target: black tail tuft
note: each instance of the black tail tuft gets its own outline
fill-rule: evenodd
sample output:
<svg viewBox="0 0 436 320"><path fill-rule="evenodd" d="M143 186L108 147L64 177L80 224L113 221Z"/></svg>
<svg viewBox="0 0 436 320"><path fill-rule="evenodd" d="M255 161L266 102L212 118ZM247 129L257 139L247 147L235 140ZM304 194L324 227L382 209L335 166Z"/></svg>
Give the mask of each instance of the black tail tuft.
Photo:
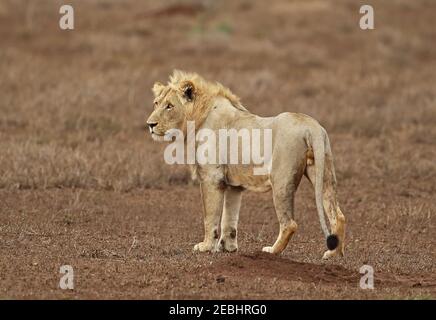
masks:
<svg viewBox="0 0 436 320"><path fill-rule="evenodd" d="M327 247L329 250L333 250L337 247L339 243L339 239L338 238L335 234L332 234L328 236L326 241L327 243Z"/></svg>

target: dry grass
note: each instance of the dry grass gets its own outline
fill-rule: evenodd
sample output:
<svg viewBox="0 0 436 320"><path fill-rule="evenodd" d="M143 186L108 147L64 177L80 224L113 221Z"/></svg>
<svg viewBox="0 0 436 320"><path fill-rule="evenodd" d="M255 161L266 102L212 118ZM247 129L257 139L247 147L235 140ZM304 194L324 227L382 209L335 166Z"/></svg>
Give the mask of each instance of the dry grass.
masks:
<svg viewBox="0 0 436 320"><path fill-rule="evenodd" d="M436 51L430 40L434 34L432 30L431 1L393 1L389 4L377 2L377 29L366 33L356 27L358 5L343 1L279 2L268 7L247 1L213 4L187 1L182 7L147 2L139 4L131 0L121 5L113 1L74 2L77 18L76 31L64 32L57 29L56 1L46 1L37 6L30 1L4 1L0 6L2 46L0 63L2 95L0 102L0 188L79 188L127 191L132 189L189 183L189 176L184 168L173 168L162 163L162 147L152 143L144 128L145 118L151 110L151 84L156 80L164 80L174 67L195 71L222 82L239 94L248 108L261 115L272 115L285 111L304 112L317 118L329 131L335 153L339 178L358 181L368 179L417 187L428 196L433 192L436 167L434 144L436 136L436 105L435 76L431 66L436 60Z"/></svg>
<svg viewBox="0 0 436 320"><path fill-rule="evenodd" d="M191 184L186 167L164 165L163 146L153 142L143 125L152 107L151 86L155 80L165 81L174 68L198 72L208 79L220 81L239 95L247 108L260 115L269 116L285 111L302 112L317 118L330 134L339 184L340 199L350 223L348 249L352 257L343 264L352 271L366 261L385 271L415 272L434 271L434 242L428 241L435 232L436 154L436 55L434 17L436 2L431 0L371 0L376 10L376 30L363 32L358 27L360 1L337 0L255 1L183 1L181 7L174 2L95 0L71 2L75 9L76 30L62 32L58 27L60 1L0 0L0 236L4 244L0 264L12 274L29 272L15 260L15 248L24 248L28 243L39 246L38 254L23 257L31 262L52 247L54 260L60 263L65 247L74 260L89 266L89 274L99 274L102 268L95 261L105 261L117 271L108 271L107 277L113 280L119 267L125 272L126 296L135 296L137 287L135 271L146 265L155 275L142 281L144 297L156 296L155 288L167 293L163 297L208 297L209 292L196 288L184 289L207 278L192 279L185 274L176 280L181 289L173 292L174 279L161 277L161 262L176 272L208 265L210 257L193 257L187 253L202 232L200 220L188 214L200 210L197 191L186 186ZM249 218L241 223L242 244L252 250L274 239L275 228L270 196L249 196L251 200L259 200L263 205L247 205ZM291 259L317 263L319 247L309 236L320 232L312 220L301 215L301 231L287 254ZM283 277L276 292L283 297L330 297L331 287L313 288L312 284L290 283ZM5 296L23 296L25 282L12 281L2 289ZM118 281L109 282L108 292L88 290L84 296L97 297L117 296ZM235 290L254 292L252 297L266 297L260 286L246 287L243 276ZM377 293L377 297L390 294L394 297L414 296L414 289L405 293L399 288ZM342 296L373 297L354 288L338 287ZM303 184L304 206L296 212L315 211L309 204L313 195ZM214 283L215 297L237 297L224 290ZM146 210L149 206L162 215L161 221ZM43 270L46 280L52 267L48 261ZM138 246L132 244L137 235L142 235ZM182 237L180 252L173 245ZM118 266L119 259L133 263ZM98 279L89 288L101 286ZM422 292L426 296L433 286ZM265 210L272 215L261 216Z"/></svg>
<svg viewBox="0 0 436 320"><path fill-rule="evenodd" d="M150 111L151 101L150 86L154 80L164 80L173 67L200 72L208 78L222 81L240 95L249 109L264 116L284 111L305 112L317 118L330 132L338 163L339 176L359 179L369 170L379 179L395 179L399 175L405 180L434 178L434 150L428 147L434 143L436 114L435 107L434 73L429 66L436 58L434 47L429 43L431 19L426 20L429 2L419 1L411 8L421 15L421 23L401 22L390 10L398 10L411 5L400 1L378 7L377 28L375 32L363 32L355 26L357 6L341 1L334 2L334 9L315 1L307 6L297 2L290 5L283 3L266 8L268 14L256 24L237 23L243 15L246 21L258 14L257 5L247 2L217 4L212 6L187 6L180 14L153 3L119 5L112 1L76 2L76 31L64 33L55 27L57 16L52 13L57 1L47 1L35 7L29 2L2 1L0 13L3 18L1 33L3 40L0 63L2 95L0 102L2 113L0 121L0 188L82 188L120 190L153 187L170 183L189 183L188 175L183 168L170 168L162 163L161 147L153 144L144 130L144 120ZM171 20L172 26L169 31L163 15ZM234 59L246 55L251 59ZM296 18L301 11L305 18ZM225 18L232 11L233 19Z"/></svg>

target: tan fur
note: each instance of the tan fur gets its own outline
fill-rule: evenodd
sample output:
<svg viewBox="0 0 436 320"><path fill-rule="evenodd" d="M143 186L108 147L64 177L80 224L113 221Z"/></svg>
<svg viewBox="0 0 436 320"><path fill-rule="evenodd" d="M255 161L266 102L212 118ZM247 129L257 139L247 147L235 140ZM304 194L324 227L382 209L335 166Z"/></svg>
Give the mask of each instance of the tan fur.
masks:
<svg viewBox="0 0 436 320"><path fill-rule="evenodd" d="M194 247L194 251L237 251L237 227L242 190L246 189L259 192L264 192L272 189L275 208L280 226L279 234L276 242L270 247L262 248L265 252L280 253L285 249L289 240L298 228L294 218L294 196L302 176L306 175L315 187L317 207L322 228L326 236L329 234L325 221L324 210L328 217L332 230L339 240L339 245L335 250L325 252L324 258L344 253L345 219L339 207L336 195L336 182L331 151L327 134L317 121L305 114L283 113L275 117L263 118L250 113L241 103L239 98L221 84L208 82L195 73L187 73L175 70L166 86L157 82L153 87L155 98L155 109L146 122L153 125L153 137L159 141L169 129L175 128L183 130L186 134L186 121L195 121L196 129L207 128L216 132L220 129L271 129L273 134L272 148L273 152L269 165L270 173L263 175L253 175L253 169L257 166L252 163L247 164L195 165L190 166L193 174L200 182L203 205L205 236L203 241ZM217 239L220 221L221 223L221 238Z"/></svg>

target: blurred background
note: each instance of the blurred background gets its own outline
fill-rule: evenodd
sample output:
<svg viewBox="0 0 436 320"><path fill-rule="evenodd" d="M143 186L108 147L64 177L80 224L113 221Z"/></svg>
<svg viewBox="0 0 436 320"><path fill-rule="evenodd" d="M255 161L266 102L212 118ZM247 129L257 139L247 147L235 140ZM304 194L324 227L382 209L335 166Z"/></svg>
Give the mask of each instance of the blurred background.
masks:
<svg viewBox="0 0 436 320"><path fill-rule="evenodd" d="M174 68L197 72L208 79L221 82L235 92L250 111L267 117L285 111L306 113L318 119L331 135L341 182L349 177L389 179L414 184L416 178L428 178L435 170L435 151L428 148L436 139L435 39L436 30L433 26L436 3L430 0L410 1L405 0L371 1L375 9L375 30L362 31L359 27L361 1L289 0L267 1L125 1L105 0L71 1L75 16L75 30L67 31L59 29L59 8L65 1L0 0L0 85L1 89L0 106L0 188L36 188L69 187L121 190L190 183L185 168L164 165L161 146L153 143L143 127L152 106L151 87L154 81L165 81Z"/></svg>

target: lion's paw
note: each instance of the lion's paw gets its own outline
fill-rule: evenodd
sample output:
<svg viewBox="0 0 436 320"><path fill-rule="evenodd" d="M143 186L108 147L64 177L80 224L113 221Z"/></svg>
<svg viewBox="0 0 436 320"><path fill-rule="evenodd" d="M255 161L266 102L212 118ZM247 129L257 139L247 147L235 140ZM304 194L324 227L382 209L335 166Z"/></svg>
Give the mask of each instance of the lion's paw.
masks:
<svg viewBox="0 0 436 320"><path fill-rule="evenodd" d="M236 241L227 239L227 240L222 239L218 242L218 246L217 251L222 252L235 252L238 250L238 246Z"/></svg>
<svg viewBox="0 0 436 320"><path fill-rule="evenodd" d="M193 249L194 252L213 252L215 247L214 244L209 243L205 242L201 242L197 244L196 244Z"/></svg>
<svg viewBox="0 0 436 320"><path fill-rule="evenodd" d="M337 254L336 250L327 250L323 255L322 259L325 260L327 260L332 257L336 255L337 255Z"/></svg>
<svg viewBox="0 0 436 320"><path fill-rule="evenodd" d="M262 250L264 252L270 253L274 253L273 247L271 246L265 246L267 247L263 247Z"/></svg>

